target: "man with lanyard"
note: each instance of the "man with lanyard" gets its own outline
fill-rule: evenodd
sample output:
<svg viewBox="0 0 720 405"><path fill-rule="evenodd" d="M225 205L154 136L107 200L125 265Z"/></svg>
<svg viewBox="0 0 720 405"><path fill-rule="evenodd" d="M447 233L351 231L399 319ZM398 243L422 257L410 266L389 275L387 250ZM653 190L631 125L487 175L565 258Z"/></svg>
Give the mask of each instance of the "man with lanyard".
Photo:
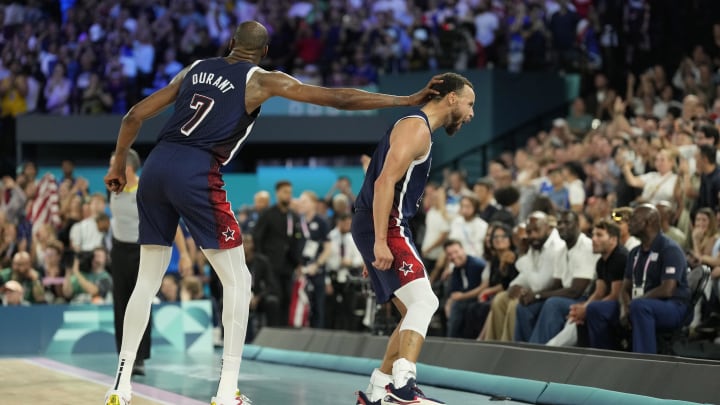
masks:
<svg viewBox="0 0 720 405"><path fill-rule="evenodd" d="M656 330L671 330L681 327L687 314L689 293L687 281L687 262L682 250L676 243L662 233L660 229L660 215L656 208L649 204L642 204L635 208L629 222L630 233L640 239L641 245L631 250L628 257L623 285L619 301L600 301L589 304L586 310L586 321L589 333L590 345L597 348L613 348L612 330L617 329L618 324L626 328L631 326L632 334L632 351L640 353L657 353Z"/></svg>
<svg viewBox="0 0 720 405"><path fill-rule="evenodd" d="M263 254L271 261L273 274L279 283L280 313L280 319L288 320L291 291L294 271L298 268L300 261L298 246L302 235L297 226L299 222L297 216L290 208L292 197L292 183L282 180L277 182L275 187L276 197L276 204L265 210L260 216L253 231L253 235L257 252Z"/></svg>
<svg viewBox="0 0 720 405"><path fill-rule="evenodd" d="M328 236L330 229L326 221L317 214L318 197L313 191L305 191L300 195L298 209L300 216L300 227L303 237L301 274L307 277L311 305L310 326L314 328L324 328L325 310L325 274L324 267L330 252Z"/></svg>

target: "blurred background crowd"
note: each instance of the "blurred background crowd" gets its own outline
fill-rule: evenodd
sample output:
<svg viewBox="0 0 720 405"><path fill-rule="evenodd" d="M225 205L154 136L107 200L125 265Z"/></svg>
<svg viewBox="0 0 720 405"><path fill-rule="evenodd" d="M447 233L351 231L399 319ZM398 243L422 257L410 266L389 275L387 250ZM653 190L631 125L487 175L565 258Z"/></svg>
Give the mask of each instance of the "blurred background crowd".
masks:
<svg viewBox="0 0 720 405"><path fill-rule="evenodd" d="M262 66L289 72L304 82L330 86L366 86L391 73L477 69L572 72L582 74L582 95L544 131L528 136L525 145L494 157L483 170L485 177L467 179L465 167L447 171L427 187L420 214L414 220L414 237L443 305L431 326L431 334L491 340L517 340L548 344L558 326L533 334L547 325L540 309L529 318L524 308L558 295L572 300L569 317L583 322L574 305L593 295L597 287L596 261L620 245L630 250L640 242L627 229L634 208L641 203L652 203L661 213L662 231L681 246L689 268L703 263L712 269L711 282L693 313L692 331L714 337L720 322L717 282L720 278L719 200L720 163L720 3L715 1L583 0L409 0L215 1L211 0L145 1L76 0L63 2L31 0L0 7L0 114L6 118L28 113L69 114L124 113L133 103L168 83L180 69L195 59L223 55L237 22L255 18L267 26L271 36L270 51ZM348 178L341 178L325 196L293 188L289 182L279 182L274 190L257 190L254 205L238 212L254 287L252 325L311 327L383 332L392 329L393 315L386 308L376 309L366 281L361 276L362 262L349 234L354 196ZM72 160L62 162L64 177L54 180L26 161L13 176L3 177L0 189L0 278L4 283L3 304L12 305L69 302L110 302L112 277L106 270L112 230L106 192L75 176ZM176 251L157 301L221 297L218 281L186 232L187 250ZM581 235L587 235L592 263L562 274L547 273L541 287L526 285L524 258L535 258L549 239L563 248L559 254L570 255ZM510 304L507 296L518 286L541 295ZM607 271L606 287L624 278L624 263ZM579 337L576 344L593 344Z"/></svg>

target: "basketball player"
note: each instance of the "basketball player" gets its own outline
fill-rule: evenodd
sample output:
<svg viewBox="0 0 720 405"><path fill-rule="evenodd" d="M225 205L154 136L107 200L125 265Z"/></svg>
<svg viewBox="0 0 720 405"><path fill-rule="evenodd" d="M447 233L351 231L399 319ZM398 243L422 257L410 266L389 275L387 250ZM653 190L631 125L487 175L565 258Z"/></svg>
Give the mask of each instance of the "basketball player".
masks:
<svg viewBox="0 0 720 405"><path fill-rule="evenodd" d="M422 108L400 118L381 140L370 161L361 190L356 201L356 210L352 226L353 238L362 255L370 276L378 302L383 303L391 300L403 317L390 338L381 367L373 371L367 392L358 392L358 405L410 404L441 404L442 402L428 398L416 387L416 365L431 318L438 307L438 299L432 290L425 268L412 240L408 221L416 214L426 184L431 162L432 132L442 126L451 137L467 122L472 119L475 96L472 85L466 78L454 73L447 73L440 76L442 83L431 86L439 92Z"/></svg>
<svg viewBox="0 0 720 405"><path fill-rule="evenodd" d="M237 383L248 318L251 277L245 262L239 225L227 200L220 168L235 157L250 131L264 101L275 96L348 110L372 109L405 105L420 105L437 92L430 87L440 81L434 78L419 92L406 97L371 93L354 89L331 89L303 84L285 73L265 71L257 66L268 50L268 32L259 22L247 21L238 27L230 43L231 50L227 57L199 60L184 69L167 85L132 107L122 120L113 163L104 181L111 192L122 192L126 183L125 170L128 151L135 139L143 121L174 105L174 112L159 135L157 144L146 160L138 191L140 263L137 285L129 301L124 321L125 325L115 383L106 396L106 405L127 405L131 399L130 377L140 339L148 321L152 300L158 290L171 254L171 246L179 218L183 218L192 236L218 274L224 288L222 319L225 331L223 362L217 395L211 399L213 405L248 404L248 399L237 391Z"/></svg>

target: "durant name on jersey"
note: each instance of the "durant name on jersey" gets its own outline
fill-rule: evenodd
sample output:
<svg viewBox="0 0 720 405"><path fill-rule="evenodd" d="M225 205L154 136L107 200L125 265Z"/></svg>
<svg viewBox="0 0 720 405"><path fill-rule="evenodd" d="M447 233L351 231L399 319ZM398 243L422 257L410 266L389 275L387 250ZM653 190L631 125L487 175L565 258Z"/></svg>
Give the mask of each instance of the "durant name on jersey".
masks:
<svg viewBox="0 0 720 405"><path fill-rule="evenodd" d="M216 79L213 73L202 72L192 74L192 85L202 84L206 84L214 86L218 88L223 94L231 90L236 88L229 80L225 79L220 74Z"/></svg>

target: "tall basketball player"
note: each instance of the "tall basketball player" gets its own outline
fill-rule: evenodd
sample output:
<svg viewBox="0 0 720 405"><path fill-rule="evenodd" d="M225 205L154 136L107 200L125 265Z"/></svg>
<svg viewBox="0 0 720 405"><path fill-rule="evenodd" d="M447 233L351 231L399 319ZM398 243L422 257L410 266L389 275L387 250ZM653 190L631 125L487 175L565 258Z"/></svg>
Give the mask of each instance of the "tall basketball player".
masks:
<svg viewBox="0 0 720 405"><path fill-rule="evenodd" d="M124 331L116 378L105 399L106 405L127 405L131 399L130 376L140 339L148 321L152 300L158 290L171 254L171 246L179 218L183 218L192 236L218 274L224 288L222 319L225 331L223 362L217 395L211 399L213 405L248 404L249 400L236 389L247 325L250 295L250 274L245 263L240 228L227 200L220 168L234 158L248 136L264 102L274 96L338 108L358 110L421 104L437 93L431 86L441 81L434 78L420 92L404 97L371 93L354 89L331 89L303 84L285 73L265 71L257 66L268 50L268 32L259 22L248 21L238 27L230 44L231 50L227 57L199 60L184 69L167 85L132 107L122 120L113 163L104 179L110 192L121 192L126 184L125 171L127 155L143 121L174 105L174 112L159 135L157 144L147 159L138 189L140 264L137 285L129 301L124 321Z"/></svg>
<svg viewBox="0 0 720 405"><path fill-rule="evenodd" d="M448 135L454 135L462 125L472 119L475 96L472 85L466 78L454 73L440 75L442 82L431 87L439 92L423 107L400 118L380 141L370 161L362 187L356 202L352 228L353 238L365 261L378 302L383 303L391 300L403 317L390 338L381 367L373 372L367 392L358 392L358 405L412 404L441 404L442 402L428 398L416 387L416 365L431 318L438 307L438 300L431 288L426 270L413 242L408 221L416 214L426 184L431 164L432 133L440 127L444 127Z"/></svg>

